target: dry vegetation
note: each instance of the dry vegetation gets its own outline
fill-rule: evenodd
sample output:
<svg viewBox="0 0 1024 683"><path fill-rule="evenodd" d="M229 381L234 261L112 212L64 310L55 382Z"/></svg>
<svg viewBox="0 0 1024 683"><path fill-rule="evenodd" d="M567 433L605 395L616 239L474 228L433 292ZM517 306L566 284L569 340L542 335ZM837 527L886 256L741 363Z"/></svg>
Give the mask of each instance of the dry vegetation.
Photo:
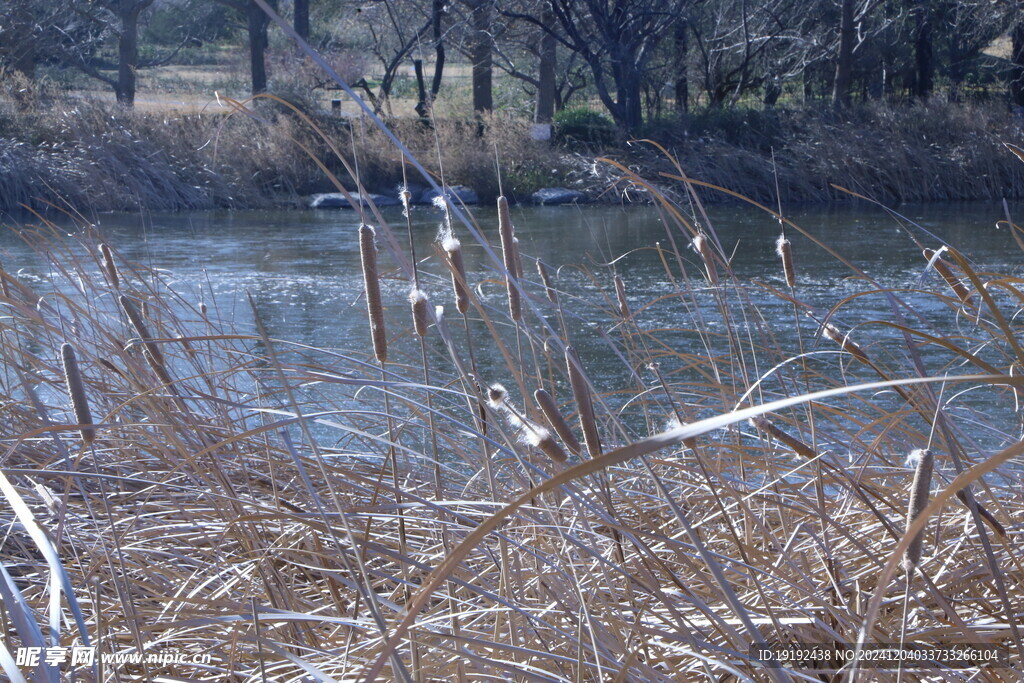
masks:
<svg viewBox="0 0 1024 683"><path fill-rule="evenodd" d="M1006 646L1019 673L1024 574L1019 549L1022 481L1009 460L1024 450L1017 393L1024 356L1016 318L1024 301L1019 277L982 272L952 248L936 255L920 288L893 289L848 264L859 291L823 311L801 300L801 271L814 256L779 241L787 266L768 284L734 278L710 222L685 217L663 201L672 247L659 248L666 286L652 301L631 297L628 273L592 272L602 296L595 302L520 250L504 214L491 277L463 273L460 250L479 247L479 233L457 222L433 254L408 254L404 226L382 224L360 233L374 342L364 349L318 349L267 336L261 324L236 329L169 289L156 272L102 248L85 226L71 241L43 220L22 234L50 262L52 280L33 284L5 272L0 307L3 540L5 644L43 645L48 613L64 645L89 639L104 652L172 649L213 656L210 665L125 665L119 675L207 680L427 680L650 681L753 678L839 680L825 671L759 669L748 654L755 642L855 642L986 643ZM601 325L631 371L631 384L602 387L589 372L578 322ZM402 325L376 317L375 282L385 274L421 291ZM924 549L902 553L917 533L904 534L915 471L903 461L915 449L931 449L935 474L914 486ZM865 296L890 302L874 345L840 321ZM748 295L766 287L792 310L792 330L771 329ZM932 672L946 680L999 680L1010 671ZM438 317L424 297L449 298L454 283L459 302ZM871 671L871 680L898 680L896 671ZM502 369L481 377L484 355ZM922 504L930 482L933 507Z"/></svg>

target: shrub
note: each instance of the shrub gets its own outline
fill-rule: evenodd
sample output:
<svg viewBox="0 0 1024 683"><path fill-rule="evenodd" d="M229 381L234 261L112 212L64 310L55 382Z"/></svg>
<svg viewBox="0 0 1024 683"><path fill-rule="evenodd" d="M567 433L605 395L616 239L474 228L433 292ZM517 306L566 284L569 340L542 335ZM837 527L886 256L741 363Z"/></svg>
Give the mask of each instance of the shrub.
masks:
<svg viewBox="0 0 1024 683"><path fill-rule="evenodd" d="M614 123L607 116L585 108L571 108L555 113L555 131L557 140L564 142L579 142L601 146L609 146L615 143L618 137L618 131Z"/></svg>

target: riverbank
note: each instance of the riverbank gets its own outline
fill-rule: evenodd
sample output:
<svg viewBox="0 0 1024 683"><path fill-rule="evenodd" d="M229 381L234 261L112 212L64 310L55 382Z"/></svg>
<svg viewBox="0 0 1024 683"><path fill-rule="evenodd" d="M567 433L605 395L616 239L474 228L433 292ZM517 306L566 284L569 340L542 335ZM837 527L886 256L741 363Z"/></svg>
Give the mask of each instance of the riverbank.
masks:
<svg viewBox="0 0 1024 683"><path fill-rule="evenodd" d="M280 105L263 101L249 116L223 108L184 113L124 112L100 103L66 100L35 114L0 110L0 211L62 203L81 211L302 207L311 195L336 189L305 148L351 189L352 179L335 151L350 158L354 149L362 181L370 191L393 196L402 180L402 160L382 134L361 122L321 114L313 120L325 137ZM673 152L688 177L719 185L761 202L774 203L778 194L784 203L844 201L851 197L835 184L886 202L1024 198L1024 167L1003 145L1022 141L1021 127L1000 105L932 105L871 105L840 112L833 110L712 111L650 124L643 134ZM611 158L653 180L678 173L675 165L651 144L606 139L599 143L564 138L552 143L532 141L527 121L496 115L482 122L441 121L431 128L411 119L392 122L397 134L434 174L443 170L447 183L471 186L483 202L491 202L499 192L495 169L496 153L505 194L521 202L542 187L563 187L580 191L589 202L647 201L647 192L624 181L615 167L595 160L600 157ZM722 192L701 191L703 201L730 201ZM661 190L671 192L676 183L667 180Z"/></svg>

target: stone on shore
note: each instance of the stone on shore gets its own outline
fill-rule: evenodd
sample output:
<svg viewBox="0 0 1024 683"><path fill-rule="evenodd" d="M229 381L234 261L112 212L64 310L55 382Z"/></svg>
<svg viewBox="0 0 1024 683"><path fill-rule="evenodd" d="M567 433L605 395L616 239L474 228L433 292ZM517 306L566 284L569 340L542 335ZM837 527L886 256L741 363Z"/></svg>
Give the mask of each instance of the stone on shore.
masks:
<svg viewBox="0 0 1024 683"><path fill-rule="evenodd" d="M533 193L530 198L532 203L540 205L559 205L577 203L583 203L585 200L585 196L582 192L565 188L543 188Z"/></svg>
<svg viewBox="0 0 1024 683"><path fill-rule="evenodd" d="M463 204L470 205L479 203L479 199L477 193L472 189L466 186L458 185L447 187L447 194L454 200ZM425 204L430 204L440 193L431 188L423 192L418 203Z"/></svg>
<svg viewBox="0 0 1024 683"><path fill-rule="evenodd" d="M346 196L341 193L314 194L310 203L310 208L318 209L355 208ZM398 199L384 195L368 193L364 196L356 192L350 193L356 203L365 206L371 201L378 207L396 206L400 204Z"/></svg>

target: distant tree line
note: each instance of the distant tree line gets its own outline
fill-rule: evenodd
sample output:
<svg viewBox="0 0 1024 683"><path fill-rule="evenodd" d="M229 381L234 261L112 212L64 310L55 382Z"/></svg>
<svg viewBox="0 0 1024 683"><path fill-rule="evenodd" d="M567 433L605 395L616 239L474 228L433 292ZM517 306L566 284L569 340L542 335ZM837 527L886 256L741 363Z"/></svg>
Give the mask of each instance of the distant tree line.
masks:
<svg viewBox="0 0 1024 683"><path fill-rule="evenodd" d="M387 114L401 76L412 73L418 114L425 117L441 93L454 53L457 64L469 64L474 112L495 109L495 72L507 74L534 104L535 121L546 122L575 99L596 99L620 128L635 133L651 118L685 112L694 105L725 108L755 101L770 108L785 98L830 103L838 108L873 99L969 98L980 92L1005 93L1009 102L1024 108L1024 10L1018 0L359 0L274 0L269 4L293 21L297 32L325 51L338 50L361 54L375 66L354 80L378 109ZM188 42L218 39L232 33L243 35L249 47L252 92L267 89L266 56L269 21L253 0L7 0L0 9L0 68L32 78L38 65L47 63L76 68L109 85L125 107L133 104L137 70L169 61ZM1003 56L985 54L1001 42Z"/></svg>

